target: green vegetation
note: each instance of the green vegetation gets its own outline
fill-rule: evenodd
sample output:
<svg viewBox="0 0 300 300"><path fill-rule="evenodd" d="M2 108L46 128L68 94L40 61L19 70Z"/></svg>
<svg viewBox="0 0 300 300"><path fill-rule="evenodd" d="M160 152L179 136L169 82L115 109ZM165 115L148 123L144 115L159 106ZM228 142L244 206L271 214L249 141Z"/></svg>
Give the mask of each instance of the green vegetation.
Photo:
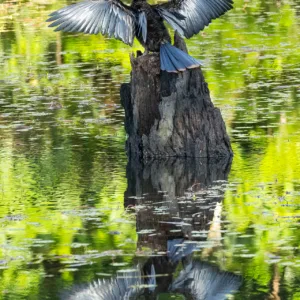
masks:
<svg viewBox="0 0 300 300"><path fill-rule="evenodd" d="M66 1L18 0L20 1L0 1L0 251L0 299L43 299L44 295L54 300L58 292L74 283L84 282L116 272L119 268L132 266L136 245L135 219L124 211L123 199L126 188L126 157L124 151L125 133L123 129L123 113L119 101L120 83L128 81L130 73L129 53L141 47L135 42L133 50L120 42L100 36L86 36L79 34L58 34L46 26L45 20L50 12L70 3ZM235 155L222 209L223 226L222 245L199 255L227 270L241 273L244 278L242 289L234 298L241 299L300 299L299 217L300 193L300 32L298 1L255 0L251 1L235 0L235 9L213 23L201 34L188 41L189 53L205 62L204 72L215 104L220 107L233 143Z"/></svg>

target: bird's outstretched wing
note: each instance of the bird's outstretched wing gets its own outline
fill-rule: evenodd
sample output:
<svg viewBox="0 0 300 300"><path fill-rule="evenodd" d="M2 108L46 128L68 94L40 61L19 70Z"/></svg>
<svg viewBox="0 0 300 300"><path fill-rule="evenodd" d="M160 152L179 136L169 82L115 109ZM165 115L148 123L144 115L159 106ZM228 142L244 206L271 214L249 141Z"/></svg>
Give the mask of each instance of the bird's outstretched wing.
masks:
<svg viewBox="0 0 300 300"><path fill-rule="evenodd" d="M233 0L172 0L168 2L154 6L162 17L176 30L182 35L189 38L196 34L200 31L206 26L214 19L218 18L233 7Z"/></svg>
<svg viewBox="0 0 300 300"><path fill-rule="evenodd" d="M184 268L179 274L179 275L172 283L169 290L176 291L181 290L186 292L190 295L191 299L200 300L206 299L207 300L223 300L228 299L227 296L238 289L242 283L242 277L229 272L224 272L213 266L203 262L193 261L184 267Z"/></svg>
<svg viewBox="0 0 300 300"><path fill-rule="evenodd" d="M70 5L52 13L47 21L52 22L48 27L54 27L58 26L54 31L75 32L81 32L89 34L96 34L101 33L110 37L113 36L127 44L132 45L135 33L135 15L132 9L118 0L90 0Z"/></svg>

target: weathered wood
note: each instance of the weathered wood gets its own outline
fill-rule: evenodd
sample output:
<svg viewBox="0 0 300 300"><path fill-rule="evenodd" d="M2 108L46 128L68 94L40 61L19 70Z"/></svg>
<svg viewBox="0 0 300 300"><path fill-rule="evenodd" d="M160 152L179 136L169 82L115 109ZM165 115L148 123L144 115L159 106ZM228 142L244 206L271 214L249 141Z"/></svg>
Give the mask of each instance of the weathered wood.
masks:
<svg viewBox="0 0 300 300"><path fill-rule="evenodd" d="M233 155L228 135L219 109L214 107L211 101L207 84L200 68L193 69L178 73L160 72L159 54L150 54L131 58L132 71L130 84L123 84L121 88L121 101L125 111L125 127L128 137L126 147L129 157L141 157L145 158L162 157L225 157ZM179 36L175 36L175 46L186 51L185 43Z"/></svg>

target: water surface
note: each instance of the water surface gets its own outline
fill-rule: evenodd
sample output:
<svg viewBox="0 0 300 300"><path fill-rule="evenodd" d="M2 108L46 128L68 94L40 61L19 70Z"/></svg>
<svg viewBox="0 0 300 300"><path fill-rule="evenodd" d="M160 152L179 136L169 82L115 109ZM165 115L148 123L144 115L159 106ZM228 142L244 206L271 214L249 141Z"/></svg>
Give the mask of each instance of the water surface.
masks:
<svg viewBox="0 0 300 300"><path fill-rule="evenodd" d="M194 277L204 276L203 286L194 286L194 290L203 292L201 299L209 299L208 292L222 290L231 294L227 299L300 299L299 218L300 214L300 6L298 1L249 1L235 0L235 9L213 23L202 33L187 42L191 55L206 62L203 70L215 105L221 109L235 154L232 162L194 162L171 161L143 166L127 160L124 150L126 136L123 127L124 112L120 105L119 91L121 83L129 80L130 72L129 55L133 49L119 42L99 36L55 33L44 24L48 14L70 2L31 0L27 1L1 1L0 6L0 255L0 299L67 299L78 285L84 290L93 280L106 278L106 284L133 271L136 278L141 270L150 276L142 279L144 296L155 293L158 299L186 299L184 287L191 288ZM182 285L179 279L193 277ZM140 48L136 42L133 50Z"/></svg>

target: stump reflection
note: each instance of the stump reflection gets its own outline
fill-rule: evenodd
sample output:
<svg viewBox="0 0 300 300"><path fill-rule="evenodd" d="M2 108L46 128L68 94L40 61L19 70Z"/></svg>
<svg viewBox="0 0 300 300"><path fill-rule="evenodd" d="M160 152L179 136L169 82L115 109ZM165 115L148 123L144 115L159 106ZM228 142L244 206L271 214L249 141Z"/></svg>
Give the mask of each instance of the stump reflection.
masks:
<svg viewBox="0 0 300 300"><path fill-rule="evenodd" d="M128 187L125 193L124 206L136 212L136 225L138 236L138 254L136 267L123 272L118 272L116 277L109 280L100 280L89 285L73 291L69 299L103 299L107 300L130 299L202 299L219 300L226 299L226 295L238 289L241 284L241 277L229 272L222 271L218 268L193 256L195 251L207 246L207 240L212 232L220 232L220 228L216 228L216 224L220 225L220 209L224 194L224 189L231 164L230 160L223 160L213 161L192 159L186 160L171 159L162 161L155 160L145 163L138 161L129 161L127 168ZM144 248L149 250L145 255Z"/></svg>
<svg viewBox="0 0 300 300"><path fill-rule="evenodd" d="M220 225L221 203L224 197L224 186L227 180L232 160L228 159L209 160L205 159L169 159L167 160L156 160L145 162L134 160L129 161L127 168L128 187L125 193L125 206L134 209L136 213L136 225L138 236L138 248L141 252L144 248L151 248L152 256L143 264L142 271L144 282L150 287L143 290L143 298L148 299L158 299L159 295L177 293L190 299L224 299L227 293L238 288L241 282L240 277L227 272L222 272L217 268L207 263L193 260L193 252L201 249L209 236L214 237L220 233ZM174 274L178 274L178 270L181 270L175 279ZM212 241L212 246L218 244Z"/></svg>
<svg viewBox="0 0 300 300"><path fill-rule="evenodd" d="M135 206L137 211L136 222L137 231L139 234L138 246L148 246L158 251L167 251L167 241L174 238L186 238L190 239L201 240L201 235L199 231L208 230L210 226L209 222L213 220L214 216L218 217L219 204L223 200L224 192L224 188L230 169L231 163L230 159L213 160L201 159L170 159L166 160L156 160L145 163L133 160L128 163L127 169L128 187L125 193L125 207L130 207Z"/></svg>

